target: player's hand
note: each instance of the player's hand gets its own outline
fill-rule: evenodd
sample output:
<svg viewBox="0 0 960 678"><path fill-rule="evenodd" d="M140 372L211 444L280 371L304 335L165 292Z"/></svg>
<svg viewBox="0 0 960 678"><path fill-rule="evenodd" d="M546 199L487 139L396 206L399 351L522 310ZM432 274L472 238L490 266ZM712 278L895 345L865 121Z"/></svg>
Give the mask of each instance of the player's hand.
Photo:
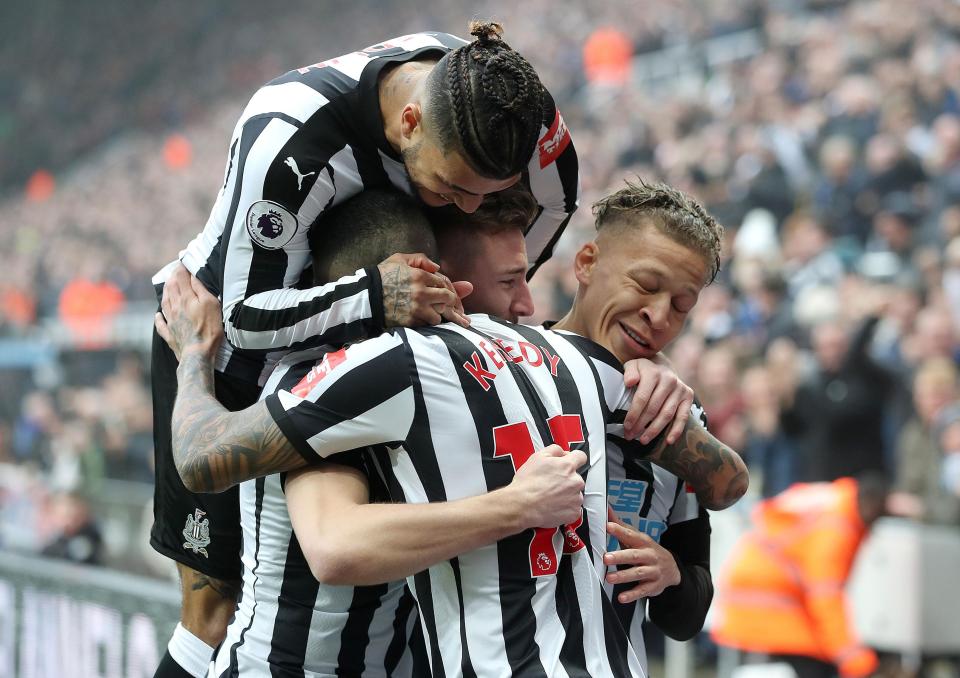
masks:
<svg viewBox="0 0 960 678"><path fill-rule="evenodd" d="M678 440L690 415L690 409L694 401L694 390L682 382L669 366L642 358L628 361L624 366L624 383L629 388L636 387L633 399L624 421L625 435L627 439L639 438L641 443L647 444L670 425L665 441L671 445Z"/></svg>
<svg viewBox="0 0 960 678"><path fill-rule="evenodd" d="M461 299L469 295L473 289L472 284L466 281L453 282L439 271L439 266L422 253L411 254L397 253L378 265L382 281L384 313L387 327L433 325L448 321L467 327L471 322L464 312Z"/></svg>
<svg viewBox="0 0 960 678"><path fill-rule="evenodd" d="M587 455L581 451L564 452L558 445L553 444L533 454L518 470L508 488L518 499L522 528L553 528L579 520L582 511L584 482L577 470L587 463Z"/></svg>
<svg viewBox="0 0 960 678"><path fill-rule="evenodd" d="M155 317L155 326L159 335L167 342L179 361L184 352L196 350L212 358L215 354L224 336L221 305L217 298L212 295L201 282L191 275L183 265L178 265L165 284L161 304L162 313L157 313Z"/></svg>
<svg viewBox="0 0 960 678"><path fill-rule="evenodd" d="M641 598L657 596L666 588L680 583L681 577L679 569L673 555L645 533L640 532L622 522L608 506L608 515L607 532L619 541L620 550L608 552L602 557L606 566L631 565L629 567L608 572L605 580L611 584L638 582L636 586L618 594L618 602L625 604L633 602Z"/></svg>

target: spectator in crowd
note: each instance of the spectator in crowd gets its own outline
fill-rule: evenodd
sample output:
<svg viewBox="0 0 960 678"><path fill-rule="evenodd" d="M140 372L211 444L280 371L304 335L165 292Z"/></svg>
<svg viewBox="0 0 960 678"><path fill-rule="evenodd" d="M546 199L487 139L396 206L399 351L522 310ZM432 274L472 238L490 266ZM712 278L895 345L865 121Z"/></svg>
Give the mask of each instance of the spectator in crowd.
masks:
<svg viewBox="0 0 960 678"><path fill-rule="evenodd" d="M838 254L832 248L832 237L822 222L810 214L794 213L783 226L783 248L785 273L790 294L794 298L798 297L803 291L816 286L837 286L844 273L844 265Z"/></svg>
<svg viewBox="0 0 960 678"><path fill-rule="evenodd" d="M936 438L943 455L943 463L941 469L941 480L943 488L950 494L955 501L960 501L960 403L953 403L942 410L937 420L935 428Z"/></svg>
<svg viewBox="0 0 960 678"><path fill-rule="evenodd" d="M701 357L695 382L698 386L696 391L709 420L711 431L721 440L735 449L742 449L744 440L744 425L743 418L744 402L739 387L736 360L733 350L727 344L720 344L706 350Z"/></svg>
<svg viewBox="0 0 960 678"><path fill-rule="evenodd" d="M52 538L41 550L42 555L90 565L103 564L103 539L100 529L92 517L89 505L80 495L64 492L53 497L50 509L50 520L53 533Z"/></svg>
<svg viewBox="0 0 960 678"><path fill-rule="evenodd" d="M921 364L913 379L913 400L915 415L903 426L897 444L896 456L897 462L896 489L909 495L914 515L928 522L960 526L960 500L949 483L945 484L943 479L944 471L954 463L946 461L939 437L946 422L938 419L947 407L960 405L957 369L951 360L940 357L931 357Z"/></svg>
<svg viewBox="0 0 960 678"><path fill-rule="evenodd" d="M869 224L856 210L856 199L863 186L857 166L857 148L853 140L845 136L833 136L826 139L820 149L819 157L822 176L813 194L813 206L833 227L836 235L850 237L862 245L867 239Z"/></svg>
<svg viewBox="0 0 960 678"><path fill-rule="evenodd" d="M796 467L797 463L796 454L792 441L785 434L779 425L781 405L770 370L766 365L760 364L749 368L744 372L741 381L741 389L744 405L744 443L742 447L746 461L751 469L751 477L756 478L763 497L769 497L782 491L795 482L797 475Z"/></svg>
<svg viewBox="0 0 960 678"><path fill-rule="evenodd" d="M816 370L798 386L791 403L783 412L781 420L785 432L797 441L801 478L810 481L827 481L868 471L886 472L882 431L885 407L892 392L893 381L890 373L871 359L867 350L879 318L875 316L867 319L852 334L840 320L825 320L812 328L811 335L816 364Z"/></svg>
<svg viewBox="0 0 960 678"><path fill-rule="evenodd" d="M104 277L103 264L96 259L86 262L79 274L65 285L61 291L58 305L60 318L73 334L81 348L91 349L100 348L107 343L109 328L108 324L123 308L125 301L123 293L116 284Z"/></svg>

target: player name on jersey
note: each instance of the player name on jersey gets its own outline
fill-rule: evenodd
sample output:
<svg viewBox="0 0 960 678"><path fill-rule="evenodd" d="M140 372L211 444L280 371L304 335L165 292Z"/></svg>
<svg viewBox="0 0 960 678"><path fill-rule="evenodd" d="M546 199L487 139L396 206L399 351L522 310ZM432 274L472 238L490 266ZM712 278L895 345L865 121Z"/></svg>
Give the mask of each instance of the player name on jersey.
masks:
<svg viewBox="0 0 960 678"><path fill-rule="evenodd" d="M463 363L463 368L480 384L484 391L489 390L490 384L506 365L506 361L517 363L525 362L533 367L545 366L553 377L557 377L557 369L560 362L560 357L551 353L549 349L524 341L519 341L515 343L508 343L501 339L493 339L490 343L482 339L479 343L479 348L490 360L495 372L483 366L479 351L472 352L467 361Z"/></svg>

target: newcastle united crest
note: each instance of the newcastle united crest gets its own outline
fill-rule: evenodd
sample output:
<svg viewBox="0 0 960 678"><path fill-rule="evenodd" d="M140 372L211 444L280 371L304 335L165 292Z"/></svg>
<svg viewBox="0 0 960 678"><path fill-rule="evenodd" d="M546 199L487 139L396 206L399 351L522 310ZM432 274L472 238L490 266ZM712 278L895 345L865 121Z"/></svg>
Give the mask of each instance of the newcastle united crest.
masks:
<svg viewBox="0 0 960 678"><path fill-rule="evenodd" d="M188 515L186 521L184 529L182 533L186 540L182 547L186 549L189 548L195 553L200 553L205 557L209 557L205 547L210 544L209 527L209 519L200 520L207 513L197 508L193 515Z"/></svg>

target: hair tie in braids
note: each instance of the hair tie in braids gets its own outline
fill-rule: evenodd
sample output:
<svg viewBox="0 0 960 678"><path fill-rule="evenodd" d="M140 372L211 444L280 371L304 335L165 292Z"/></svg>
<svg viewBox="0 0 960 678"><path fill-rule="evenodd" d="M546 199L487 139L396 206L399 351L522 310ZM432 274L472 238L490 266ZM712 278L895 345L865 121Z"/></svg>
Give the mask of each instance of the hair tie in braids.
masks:
<svg viewBox="0 0 960 678"><path fill-rule="evenodd" d="M476 42L484 46L496 41L502 42L503 27L500 23L491 21L487 22L474 20L469 23L469 31L471 35L477 38Z"/></svg>

